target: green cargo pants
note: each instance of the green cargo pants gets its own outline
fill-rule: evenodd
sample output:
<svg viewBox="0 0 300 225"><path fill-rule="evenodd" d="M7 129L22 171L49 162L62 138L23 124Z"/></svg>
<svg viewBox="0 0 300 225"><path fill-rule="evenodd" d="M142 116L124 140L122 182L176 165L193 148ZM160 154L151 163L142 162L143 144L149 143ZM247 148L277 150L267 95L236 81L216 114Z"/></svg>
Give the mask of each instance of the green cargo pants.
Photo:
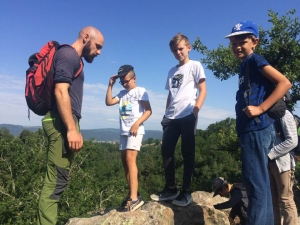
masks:
<svg viewBox="0 0 300 225"><path fill-rule="evenodd" d="M67 186L69 182L69 171L75 154L68 149L68 142L66 136L66 129L58 113L48 112L42 120L42 125L45 133L48 138L49 144L47 151L47 167L46 174L40 196L39 201L37 217L37 225L53 225L57 223L57 217L58 203L61 196L63 192ZM80 131L78 120L74 115L74 118L78 132Z"/></svg>

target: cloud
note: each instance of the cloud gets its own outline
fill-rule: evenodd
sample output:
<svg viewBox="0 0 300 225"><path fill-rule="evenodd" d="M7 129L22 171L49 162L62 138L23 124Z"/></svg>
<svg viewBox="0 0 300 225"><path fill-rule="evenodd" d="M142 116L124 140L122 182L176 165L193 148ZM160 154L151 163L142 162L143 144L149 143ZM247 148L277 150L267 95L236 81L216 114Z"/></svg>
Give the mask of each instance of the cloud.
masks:
<svg viewBox="0 0 300 225"><path fill-rule="evenodd" d="M25 82L25 78L21 78L16 76L9 76L0 74L1 83L0 84L0 103L1 107L0 114L0 123L13 124L27 126L41 126L41 121L42 117L30 112L30 120L28 120L28 110L24 96ZM105 106L105 99L107 87L107 84L96 83L94 84L84 83L84 92L82 114L83 118L80 122L82 129L111 128L119 128L118 111L118 105L110 106ZM164 114L167 96L167 92L156 92L151 90L147 90L149 96L153 114L145 123L146 130L161 130L161 125L160 123ZM229 117L234 117L234 112L226 111L214 106L209 106L205 104L202 108L199 114L198 124L197 128L206 129L207 126L211 124ZM121 89L117 87L113 89L113 95L116 95Z"/></svg>
<svg viewBox="0 0 300 225"><path fill-rule="evenodd" d="M25 87L25 78L21 79L19 77L13 76L4 75L0 74L0 81L1 79L0 85L0 89L1 91L6 90L13 90L24 91Z"/></svg>

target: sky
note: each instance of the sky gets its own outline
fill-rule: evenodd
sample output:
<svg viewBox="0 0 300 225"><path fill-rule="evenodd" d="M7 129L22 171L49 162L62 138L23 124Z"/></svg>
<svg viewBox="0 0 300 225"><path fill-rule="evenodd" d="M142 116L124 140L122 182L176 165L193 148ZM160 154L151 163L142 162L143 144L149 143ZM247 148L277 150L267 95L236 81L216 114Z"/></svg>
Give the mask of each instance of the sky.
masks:
<svg viewBox="0 0 300 225"><path fill-rule="evenodd" d="M180 32L186 35L192 43L198 36L209 49L214 49L221 45L229 46L228 40L223 37L231 32L232 27L240 21L251 20L266 30L272 28L268 20L268 10L272 10L281 16L291 9L296 9L296 16L300 17L300 5L299 0L252 0L245 1L231 0L224 1L220 0L150 0L112 0L108 1L100 0L71 1L55 0L51 1L25 0L0 0L0 124L12 124L26 126L40 126L42 117L38 116L31 112L29 121L27 107L24 94L25 84L25 75L28 68L28 57L32 54L39 51L44 44L51 40L55 40L62 44L72 44L77 38L79 31L84 27L90 25L99 29L104 36L105 42L100 56L94 59L93 64L85 63L85 77L81 124L81 129L118 128L118 106L105 106L105 98L109 77L117 73L119 67L124 64L130 64L134 67L137 77L137 85L147 89L152 109L152 115L145 123L146 130L161 130L161 119L163 118L168 92L165 88L166 79L169 69L177 63L169 48L169 42L173 36ZM213 73L203 64L206 76L207 96L199 115L197 129L206 129L209 125L230 117L235 118L235 94L238 88L237 75L225 81L221 81L214 77ZM197 52L192 50L189 55L191 60L199 60L202 56ZM113 95L117 94L123 87L117 82L113 88ZM300 115L300 109L297 105L296 114Z"/></svg>

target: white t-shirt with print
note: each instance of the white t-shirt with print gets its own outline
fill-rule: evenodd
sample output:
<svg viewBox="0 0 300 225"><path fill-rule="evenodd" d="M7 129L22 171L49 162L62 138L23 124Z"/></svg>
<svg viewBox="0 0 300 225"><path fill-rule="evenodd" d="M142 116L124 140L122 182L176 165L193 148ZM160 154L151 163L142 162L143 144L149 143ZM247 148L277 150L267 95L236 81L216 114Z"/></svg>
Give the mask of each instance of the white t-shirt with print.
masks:
<svg viewBox="0 0 300 225"><path fill-rule="evenodd" d="M165 89L170 91L170 102L168 107L165 112L165 116L170 119L177 119L182 118L192 113L195 102L197 97L198 87L198 83L200 79L204 79L206 78L203 67L199 61L191 60L185 64L181 66L176 66L170 69L167 80L166 84Z"/></svg>
<svg viewBox="0 0 300 225"><path fill-rule="evenodd" d="M131 127L143 114L144 112L143 104L142 106L141 101L149 101L149 98L145 88L141 87L136 87L136 88L129 90L123 90L115 97L119 99L120 126L120 135L128 135ZM145 125L141 124L138 130L138 134L145 134L144 126Z"/></svg>

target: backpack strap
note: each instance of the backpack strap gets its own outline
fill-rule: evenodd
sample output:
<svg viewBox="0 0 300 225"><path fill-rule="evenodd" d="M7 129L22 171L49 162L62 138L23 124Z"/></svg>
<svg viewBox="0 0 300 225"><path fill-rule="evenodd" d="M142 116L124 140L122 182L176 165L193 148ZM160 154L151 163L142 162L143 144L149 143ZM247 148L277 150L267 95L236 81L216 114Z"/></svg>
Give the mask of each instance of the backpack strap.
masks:
<svg viewBox="0 0 300 225"><path fill-rule="evenodd" d="M74 79L77 78L78 75L82 72L84 64L81 57L79 57L80 61L80 64L77 72L75 73L74 78Z"/></svg>
<svg viewBox="0 0 300 225"><path fill-rule="evenodd" d="M247 57L246 61L247 60L246 62L244 75L244 82L246 89L245 93L244 94L244 98L247 106L251 105L250 104L250 97L252 89L251 88L250 80L249 69L250 71L249 64L249 59L251 58L252 54L251 54ZM260 119L257 117L254 118L254 119L256 123L260 123Z"/></svg>
<svg viewBox="0 0 300 225"><path fill-rule="evenodd" d="M285 141L285 135L284 135L282 126L281 122L281 118L274 121L274 128L277 134L279 134L282 140L282 142Z"/></svg>
<svg viewBox="0 0 300 225"><path fill-rule="evenodd" d="M77 78L80 73L82 72L84 65L84 64L81 57L78 56L79 58L80 63L77 71L74 75L73 78L73 80ZM73 48L71 45L67 44L63 44L58 47L60 48L66 46Z"/></svg>

